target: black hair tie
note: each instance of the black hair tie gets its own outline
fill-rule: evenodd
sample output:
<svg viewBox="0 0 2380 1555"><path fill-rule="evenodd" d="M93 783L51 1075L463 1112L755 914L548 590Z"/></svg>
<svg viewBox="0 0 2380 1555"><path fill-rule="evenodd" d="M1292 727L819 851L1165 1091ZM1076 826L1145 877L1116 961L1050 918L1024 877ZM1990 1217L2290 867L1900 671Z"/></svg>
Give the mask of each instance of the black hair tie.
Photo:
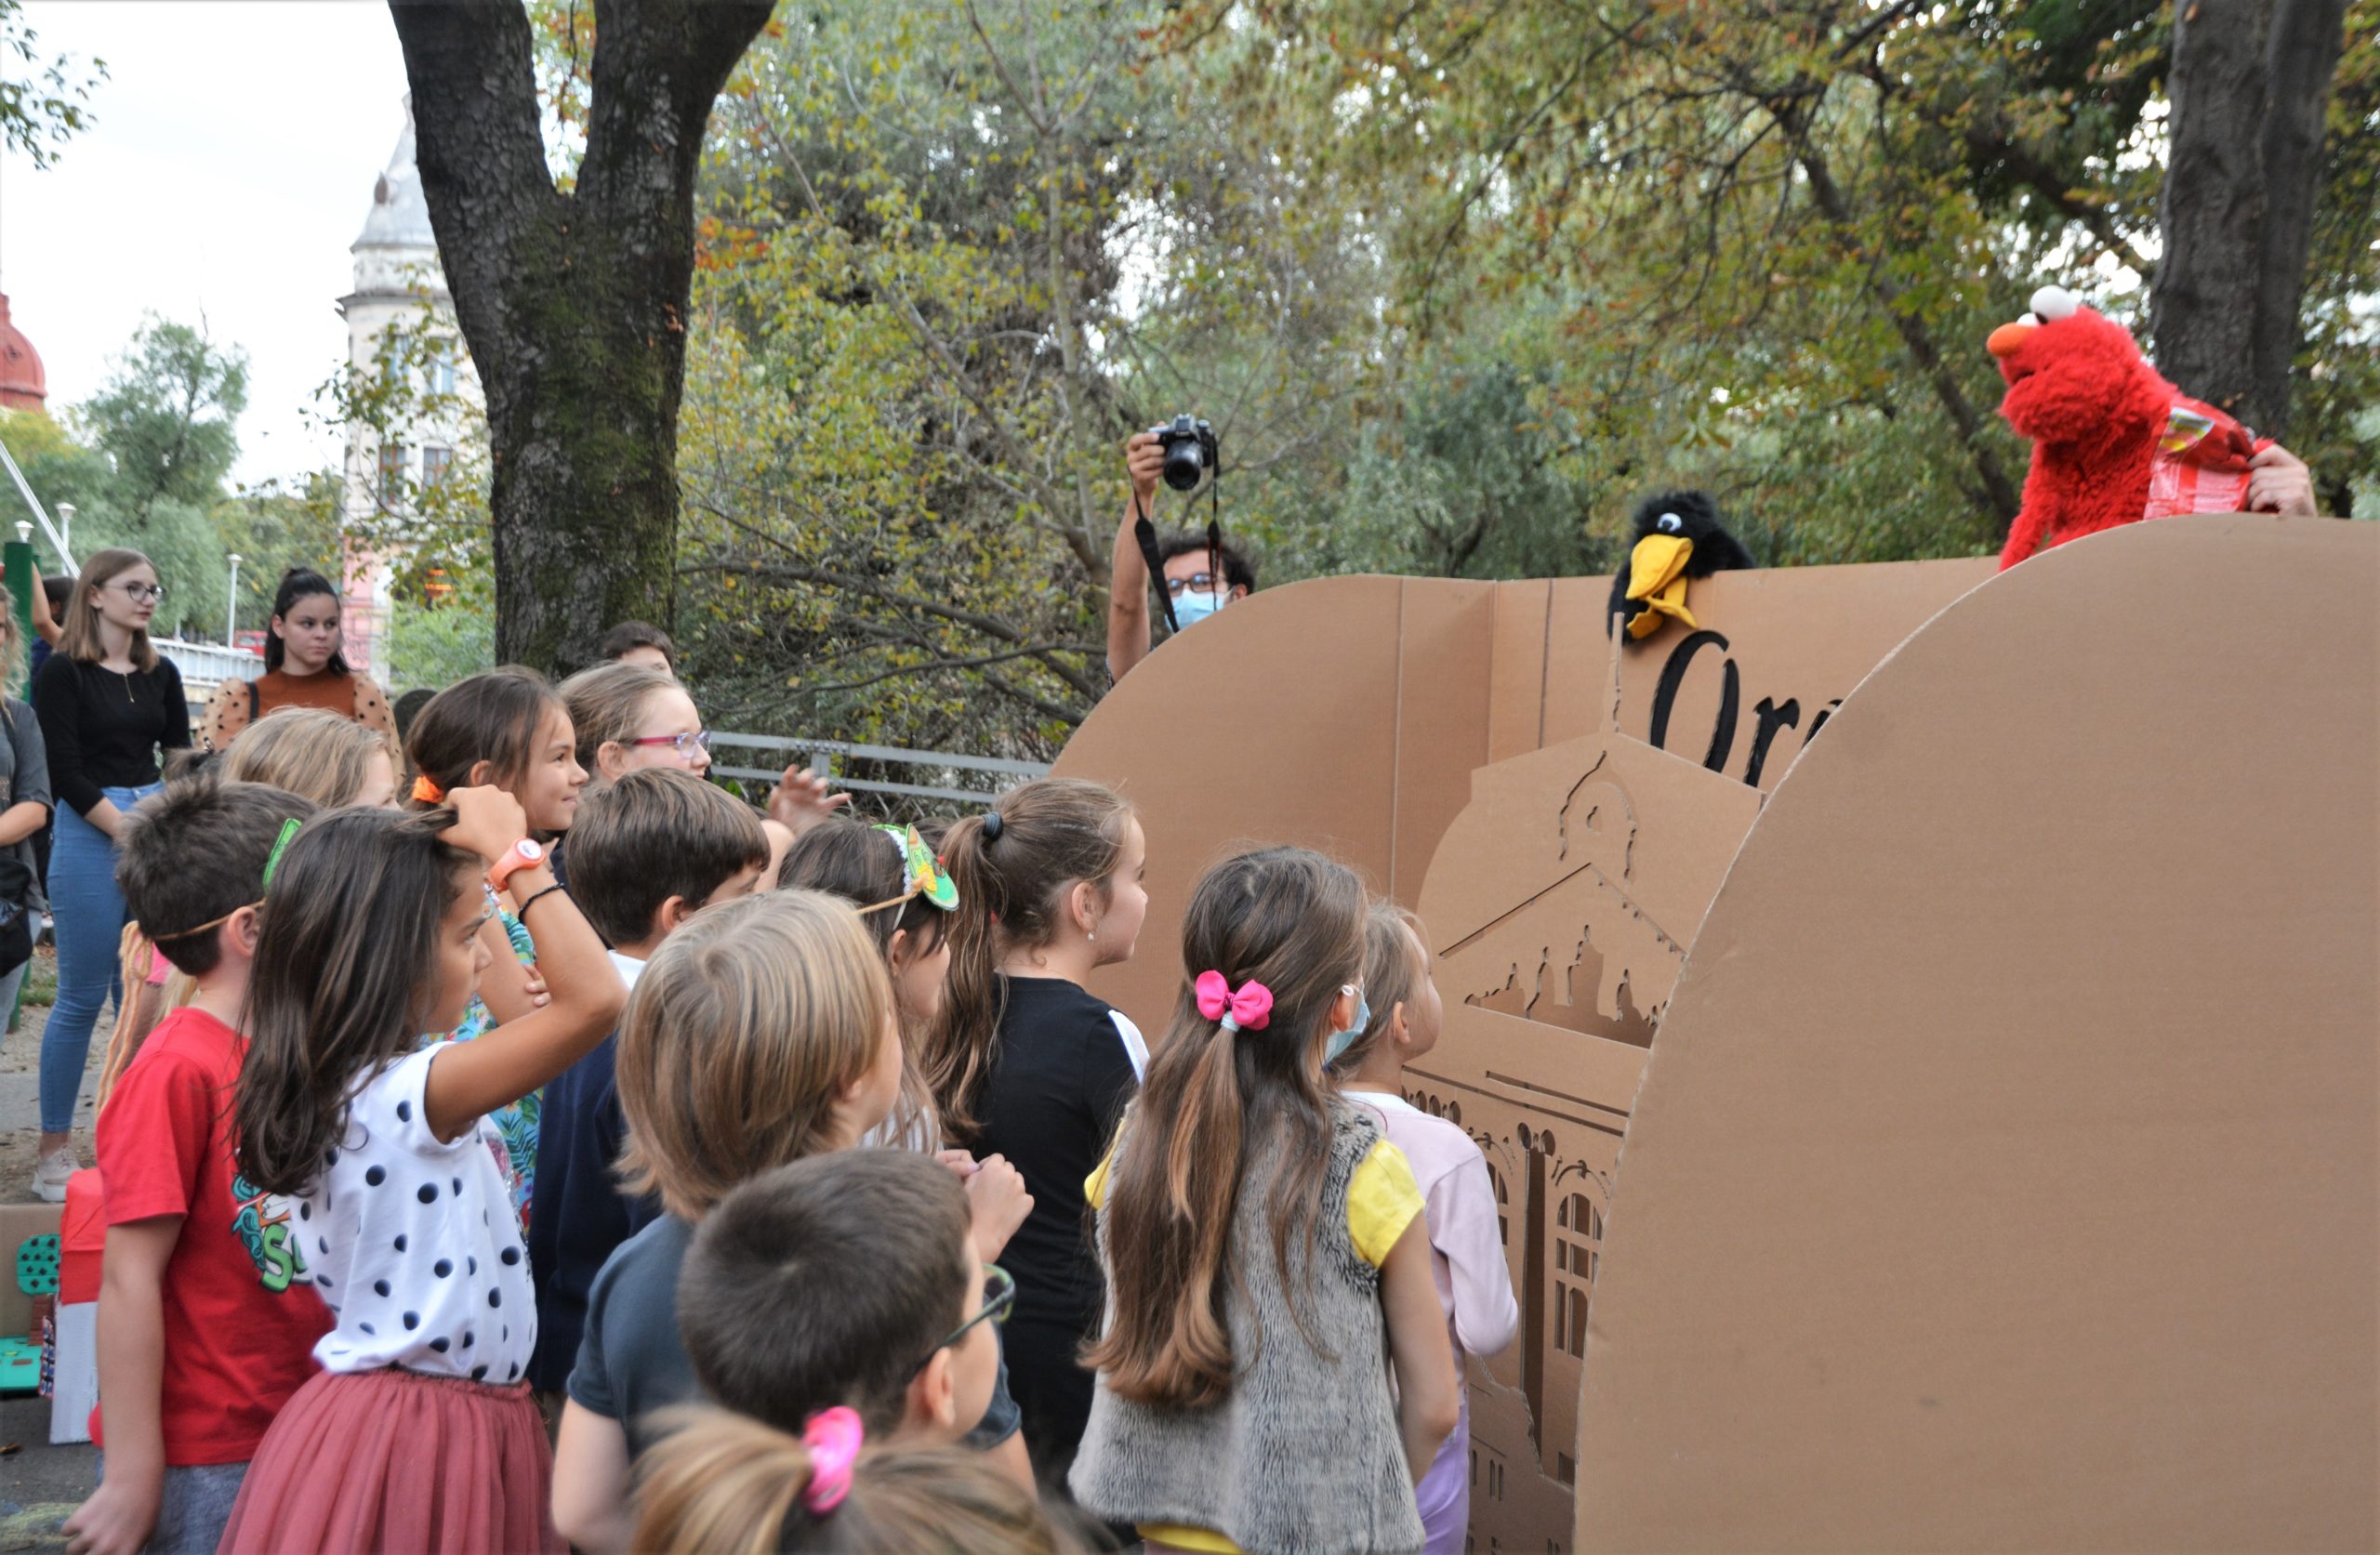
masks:
<svg viewBox="0 0 2380 1555"><path fill-rule="evenodd" d="M987 844L996 841L1001 835L1004 828L1003 817L996 810L989 810L985 816L982 828L984 839Z"/></svg>

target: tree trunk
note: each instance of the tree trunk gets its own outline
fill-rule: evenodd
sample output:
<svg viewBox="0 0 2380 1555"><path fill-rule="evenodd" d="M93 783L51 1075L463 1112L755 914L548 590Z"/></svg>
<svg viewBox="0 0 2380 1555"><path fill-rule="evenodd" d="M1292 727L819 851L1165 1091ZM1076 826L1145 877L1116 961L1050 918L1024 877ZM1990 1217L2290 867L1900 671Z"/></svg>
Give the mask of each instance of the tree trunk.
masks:
<svg viewBox="0 0 2380 1555"><path fill-rule="evenodd" d="M2345 0L2181 0L2175 17L2169 89L2172 132L2161 208L2162 250L2151 296L2151 327L2160 368L2185 391L2221 406L2268 433L2285 423L2291 362L2302 335L2299 315L2327 98L2341 43Z"/></svg>
<svg viewBox="0 0 2380 1555"><path fill-rule="evenodd" d="M772 10L768 0L598 0L587 145L572 193L557 191L545 161L529 22L518 0L390 0L413 95L418 168L458 321L484 388L491 441L497 658L564 673L592 662L600 635L619 618L671 619L679 493L674 463L693 262L694 172L712 100Z"/></svg>

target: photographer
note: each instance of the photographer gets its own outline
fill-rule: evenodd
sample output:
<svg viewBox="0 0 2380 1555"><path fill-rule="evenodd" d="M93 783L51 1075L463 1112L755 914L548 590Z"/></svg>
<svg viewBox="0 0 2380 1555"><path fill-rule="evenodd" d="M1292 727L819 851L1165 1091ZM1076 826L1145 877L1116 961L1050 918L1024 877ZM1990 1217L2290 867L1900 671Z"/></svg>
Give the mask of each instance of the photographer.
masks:
<svg viewBox="0 0 2380 1555"><path fill-rule="evenodd" d="M1166 464L1166 443L1156 432L1143 431L1129 438L1124 450L1131 494L1122 514L1114 542L1111 568L1107 662L1111 683L1119 680L1151 651L1152 610L1149 571L1136 534L1136 520L1150 512ZM1161 537L1157 551L1178 627L1185 629L1255 588L1254 568L1241 552L1227 543L1211 552L1206 536L1186 531Z"/></svg>

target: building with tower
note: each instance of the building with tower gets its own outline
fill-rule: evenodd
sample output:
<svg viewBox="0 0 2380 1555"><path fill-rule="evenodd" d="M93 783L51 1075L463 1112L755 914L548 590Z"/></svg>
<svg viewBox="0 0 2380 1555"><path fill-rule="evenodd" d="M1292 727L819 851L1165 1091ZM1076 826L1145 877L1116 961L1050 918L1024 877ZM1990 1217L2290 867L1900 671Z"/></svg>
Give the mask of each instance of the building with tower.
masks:
<svg viewBox="0 0 2380 1555"><path fill-rule="evenodd" d="M353 288L336 304L348 328L348 362L358 374L414 374L404 403L424 406L384 428L350 422L344 460L346 550L342 618L348 660L356 669L385 673L393 572L389 556L362 537L399 531L416 493L445 478L468 432L466 422L480 402L478 387L463 351L416 161L415 132L408 99L402 132L386 166L375 181L371 209L353 245Z"/></svg>
<svg viewBox="0 0 2380 1555"><path fill-rule="evenodd" d="M46 376L40 357L29 339L12 323L7 297L0 293L0 407L11 410L46 410Z"/></svg>

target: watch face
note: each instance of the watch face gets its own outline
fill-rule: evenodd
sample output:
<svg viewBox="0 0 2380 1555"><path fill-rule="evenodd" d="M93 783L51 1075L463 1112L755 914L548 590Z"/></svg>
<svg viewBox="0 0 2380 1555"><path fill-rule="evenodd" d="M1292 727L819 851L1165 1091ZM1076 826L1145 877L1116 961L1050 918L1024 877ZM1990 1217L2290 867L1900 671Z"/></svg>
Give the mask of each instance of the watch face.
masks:
<svg viewBox="0 0 2380 1555"><path fill-rule="evenodd" d="M533 863L542 860L545 856L545 850L539 843L533 839L524 838L516 844L519 854L525 861Z"/></svg>

